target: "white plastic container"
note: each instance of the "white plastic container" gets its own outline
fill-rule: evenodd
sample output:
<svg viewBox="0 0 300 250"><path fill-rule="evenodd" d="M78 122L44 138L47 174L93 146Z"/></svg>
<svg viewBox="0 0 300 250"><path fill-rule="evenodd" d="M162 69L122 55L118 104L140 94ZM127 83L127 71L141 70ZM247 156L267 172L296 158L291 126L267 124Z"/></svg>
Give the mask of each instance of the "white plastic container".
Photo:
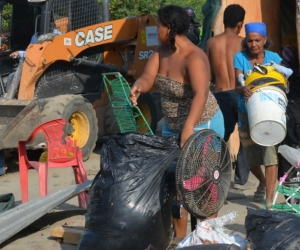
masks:
<svg viewBox="0 0 300 250"><path fill-rule="evenodd" d="M275 145L279 143L285 138L286 134L286 114L287 99L285 94L282 90L277 87L271 86L267 86L256 90L246 103L246 106L248 114L250 133L250 135L253 141L260 145L267 146L271 146Z"/></svg>

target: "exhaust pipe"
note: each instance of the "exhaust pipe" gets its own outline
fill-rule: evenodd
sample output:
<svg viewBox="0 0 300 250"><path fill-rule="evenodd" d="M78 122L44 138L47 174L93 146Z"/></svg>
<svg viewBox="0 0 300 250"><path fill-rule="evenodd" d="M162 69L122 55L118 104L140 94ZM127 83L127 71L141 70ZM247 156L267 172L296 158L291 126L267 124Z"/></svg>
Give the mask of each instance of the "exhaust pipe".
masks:
<svg viewBox="0 0 300 250"><path fill-rule="evenodd" d="M103 13L103 21L106 22L110 21L110 15L109 4L110 0L104 0L102 1Z"/></svg>

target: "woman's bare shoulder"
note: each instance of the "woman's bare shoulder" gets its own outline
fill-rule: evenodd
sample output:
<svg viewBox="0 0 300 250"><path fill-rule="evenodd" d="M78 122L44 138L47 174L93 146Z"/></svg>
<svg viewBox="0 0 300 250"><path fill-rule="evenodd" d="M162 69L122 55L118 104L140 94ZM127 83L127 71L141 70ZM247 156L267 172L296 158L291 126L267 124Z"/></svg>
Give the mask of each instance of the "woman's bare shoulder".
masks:
<svg viewBox="0 0 300 250"><path fill-rule="evenodd" d="M194 60L192 61L197 60L197 61L200 60L204 60L204 61L208 60L207 57L207 56L203 50L196 46L194 47L196 48L193 48L189 51L188 56L188 60Z"/></svg>

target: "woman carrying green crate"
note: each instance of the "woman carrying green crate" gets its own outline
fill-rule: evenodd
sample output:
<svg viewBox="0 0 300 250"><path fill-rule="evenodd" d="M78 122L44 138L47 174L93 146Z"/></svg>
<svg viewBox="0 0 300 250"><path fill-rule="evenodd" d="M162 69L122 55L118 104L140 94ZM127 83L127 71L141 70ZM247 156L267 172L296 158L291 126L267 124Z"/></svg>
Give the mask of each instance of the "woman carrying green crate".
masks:
<svg viewBox="0 0 300 250"><path fill-rule="evenodd" d="M157 48L148 62L143 73L140 78L136 80L130 91L130 99L134 105L137 105L137 100L140 94L150 91L153 87L161 92L162 111L164 115L165 123L163 127L162 136L168 136L174 134L181 134L181 138L180 147L182 148L187 139L194 133L202 129L209 129L213 130L221 136L224 137L224 122L222 113L213 94L209 91L210 73L210 68L208 60L204 52L190 41L185 35L189 28L189 18L184 9L178 6L170 5L157 10L157 33L160 44ZM181 219L173 219L176 237L181 238L186 237L187 219L187 212L185 211Z"/></svg>

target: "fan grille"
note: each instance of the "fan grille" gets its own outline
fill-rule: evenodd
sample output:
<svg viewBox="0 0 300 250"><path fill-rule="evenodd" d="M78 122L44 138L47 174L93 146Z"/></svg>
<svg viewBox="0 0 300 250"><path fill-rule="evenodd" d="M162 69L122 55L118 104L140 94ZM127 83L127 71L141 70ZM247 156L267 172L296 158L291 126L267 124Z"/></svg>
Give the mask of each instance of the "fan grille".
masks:
<svg viewBox="0 0 300 250"><path fill-rule="evenodd" d="M194 134L188 139L183 148L178 159L176 171L176 186L179 197L187 211L198 218L208 217L218 211L224 203L229 190L231 178L231 158L226 144L218 134L211 130L205 129Z"/></svg>

